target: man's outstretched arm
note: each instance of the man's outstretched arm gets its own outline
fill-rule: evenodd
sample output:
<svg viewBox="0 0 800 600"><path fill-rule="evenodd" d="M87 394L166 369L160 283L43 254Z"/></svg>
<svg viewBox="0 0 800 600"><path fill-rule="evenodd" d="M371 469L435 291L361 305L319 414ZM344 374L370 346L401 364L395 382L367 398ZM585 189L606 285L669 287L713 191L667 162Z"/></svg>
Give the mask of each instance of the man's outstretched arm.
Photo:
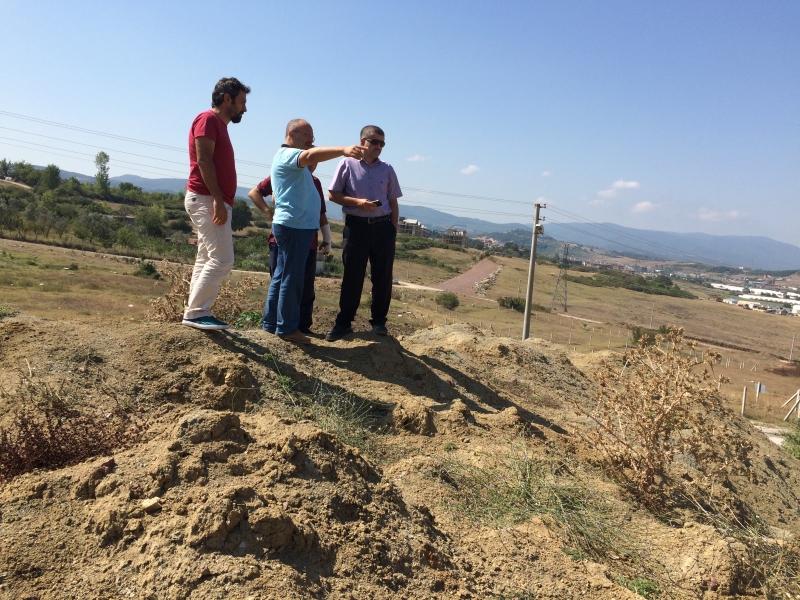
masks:
<svg viewBox="0 0 800 600"><path fill-rule="evenodd" d="M300 167L306 167L310 165L334 159L342 156L352 158L361 159L366 148L361 146L348 146L344 147L316 147L304 151L299 155L298 162Z"/></svg>

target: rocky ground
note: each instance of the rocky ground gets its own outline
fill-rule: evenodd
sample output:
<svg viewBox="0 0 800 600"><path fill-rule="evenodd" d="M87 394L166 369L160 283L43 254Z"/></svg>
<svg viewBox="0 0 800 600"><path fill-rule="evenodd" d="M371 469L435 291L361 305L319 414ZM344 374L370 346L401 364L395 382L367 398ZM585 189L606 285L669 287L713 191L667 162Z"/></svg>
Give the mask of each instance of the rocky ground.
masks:
<svg viewBox="0 0 800 600"><path fill-rule="evenodd" d="M575 356L540 340L514 341L461 325L392 331L396 337L372 337L364 320L356 323L357 334L330 345L318 337L308 348L290 345L258 330L204 333L177 325L103 320L53 321L20 315L0 321L0 424L9 431L21 406L43 389L55 390L74 413L93 415L97 424L122 418L136 434L122 449L59 469L38 469L0 482L0 592L13 599L186 598L286 599L291 598L642 598L630 589L638 579L658 583L661 598L759 597L761 592L748 586L753 566L746 547L689 509L657 515L643 509L592 466L592 450L581 439L587 423L576 415L572 402L590 403L596 387L590 376L605 353ZM548 475L582 490L584 502L602 505L614 542L597 553L583 552L547 511L514 519L489 518L463 508L469 492L452 474L474 468L486 471L521 453L536 464L557 465ZM740 464L730 464L724 484L710 493L759 514L781 545L800 532L800 464L742 419L726 414L727 434L749 441L752 446ZM315 328L325 332L333 316L321 310ZM351 407L348 421L330 407ZM371 433L351 426L353 420L371 425ZM695 475L689 464L684 477Z"/></svg>

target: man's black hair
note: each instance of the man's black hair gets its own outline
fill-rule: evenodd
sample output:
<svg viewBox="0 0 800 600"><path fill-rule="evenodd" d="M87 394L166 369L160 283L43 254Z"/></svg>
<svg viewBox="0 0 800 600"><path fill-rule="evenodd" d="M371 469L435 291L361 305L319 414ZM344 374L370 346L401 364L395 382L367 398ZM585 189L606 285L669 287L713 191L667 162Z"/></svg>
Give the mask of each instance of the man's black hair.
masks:
<svg viewBox="0 0 800 600"><path fill-rule="evenodd" d="M251 90L250 87L246 86L235 78L222 78L217 83L212 93L212 108L221 106L224 100L224 95L229 94L234 101L240 92L244 92L245 94L249 94Z"/></svg>
<svg viewBox="0 0 800 600"><path fill-rule="evenodd" d="M366 136L376 134L381 136L385 138L385 134L383 130L379 127L374 125L368 125L363 127L360 134L360 139L367 139Z"/></svg>

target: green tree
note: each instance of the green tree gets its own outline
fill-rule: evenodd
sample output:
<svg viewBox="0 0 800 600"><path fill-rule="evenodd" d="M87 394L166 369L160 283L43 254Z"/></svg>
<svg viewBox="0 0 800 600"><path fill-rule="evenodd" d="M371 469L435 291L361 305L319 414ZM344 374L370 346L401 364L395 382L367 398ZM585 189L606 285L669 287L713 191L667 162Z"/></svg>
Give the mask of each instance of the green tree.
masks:
<svg viewBox="0 0 800 600"><path fill-rule="evenodd" d="M127 182L119 182L118 187L119 191L127 196L127 195L131 195L136 196L141 195L143 191L141 187L135 186L134 184Z"/></svg>
<svg viewBox="0 0 800 600"><path fill-rule="evenodd" d="M16 162L11 165L10 176L17 181L30 185L35 185L38 181L38 173L31 164L23 160Z"/></svg>
<svg viewBox="0 0 800 600"><path fill-rule="evenodd" d="M117 244L125 248L131 249L135 249L141 246L141 240L135 231L129 227L122 227L117 233Z"/></svg>
<svg viewBox="0 0 800 600"><path fill-rule="evenodd" d="M4 178L10 176L11 170L11 164L7 159L2 159L0 162L0 178Z"/></svg>
<svg viewBox="0 0 800 600"><path fill-rule="evenodd" d="M53 225L53 229L58 236L61 241L64 236L68 231L70 226L70 220L62 217L55 220Z"/></svg>
<svg viewBox="0 0 800 600"><path fill-rule="evenodd" d="M115 233L111 224L111 219L97 213L87 213L77 218L73 228L74 235L80 239L87 240L93 243L97 241L105 247L112 245L115 237Z"/></svg>
<svg viewBox="0 0 800 600"><path fill-rule="evenodd" d="M95 158L95 163L97 170L95 177L95 187L98 192L103 195L108 195L110 189L109 178L109 172L108 163L110 159L109 155L107 153L100 151Z"/></svg>
<svg viewBox="0 0 800 600"><path fill-rule="evenodd" d="M82 189L80 182L74 176L69 179L63 181L59 187L59 190L64 192L70 195L79 195Z"/></svg>
<svg viewBox="0 0 800 600"><path fill-rule="evenodd" d="M135 218L135 223L146 235L154 237L163 237L163 232L162 228L166 218L166 213L164 208L160 206L154 205L141 208L137 211Z"/></svg>
<svg viewBox="0 0 800 600"><path fill-rule="evenodd" d="M232 231L238 231L244 229L252 224L252 213L248 204L245 200L236 199L232 208L231 225Z"/></svg>
<svg viewBox="0 0 800 600"><path fill-rule="evenodd" d="M61 176L59 167L53 164L49 164L39 174L39 187L44 190L55 190L61 183Z"/></svg>

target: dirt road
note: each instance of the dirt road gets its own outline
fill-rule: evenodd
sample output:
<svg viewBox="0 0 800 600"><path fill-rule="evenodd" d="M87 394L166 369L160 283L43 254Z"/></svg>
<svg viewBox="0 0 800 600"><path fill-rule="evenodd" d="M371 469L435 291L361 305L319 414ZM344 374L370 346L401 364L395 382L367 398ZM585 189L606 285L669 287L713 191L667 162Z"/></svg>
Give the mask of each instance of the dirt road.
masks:
<svg viewBox="0 0 800 600"><path fill-rule="evenodd" d="M437 284L436 288L441 290L448 291L468 296L477 297L473 286L478 282L484 279L499 268L497 264L488 259L483 259L466 272L452 279Z"/></svg>

